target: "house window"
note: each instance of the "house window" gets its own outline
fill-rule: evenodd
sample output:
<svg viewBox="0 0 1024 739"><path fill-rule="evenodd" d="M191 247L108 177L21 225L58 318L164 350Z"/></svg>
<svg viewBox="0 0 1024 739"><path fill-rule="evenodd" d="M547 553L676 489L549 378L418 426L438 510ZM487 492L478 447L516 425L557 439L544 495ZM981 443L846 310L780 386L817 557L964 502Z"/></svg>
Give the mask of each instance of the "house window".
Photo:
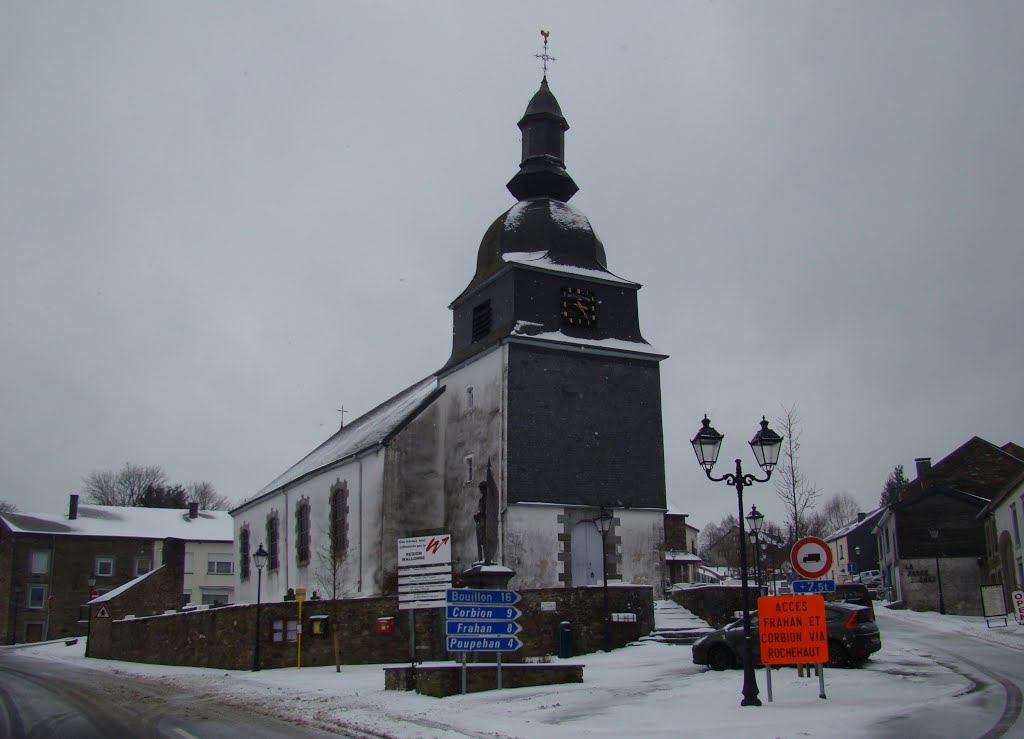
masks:
<svg viewBox="0 0 1024 739"><path fill-rule="evenodd" d="M115 561L113 557L101 556L96 558L93 572L94 572L97 577L112 577L114 574L114 563Z"/></svg>
<svg viewBox="0 0 1024 739"><path fill-rule="evenodd" d="M46 601L46 585L30 585L28 588L26 605L28 609L39 610L44 608Z"/></svg>
<svg viewBox="0 0 1024 739"><path fill-rule="evenodd" d="M466 388L467 409L474 409L474 388L471 386Z"/></svg>
<svg viewBox="0 0 1024 739"><path fill-rule="evenodd" d="M239 568L241 580L250 578L251 553L250 548L250 531L247 525L242 527L239 536Z"/></svg>
<svg viewBox="0 0 1024 739"><path fill-rule="evenodd" d="M464 457L465 469L465 484L468 485L472 483L474 479L474 459L472 455Z"/></svg>
<svg viewBox="0 0 1024 739"><path fill-rule="evenodd" d="M201 605L211 605L211 606L227 604L231 598L231 591L223 590L215 591L203 591L201 595Z"/></svg>
<svg viewBox="0 0 1024 739"><path fill-rule="evenodd" d="M152 570L152 557L135 557L135 577L148 573Z"/></svg>
<svg viewBox="0 0 1024 739"><path fill-rule="evenodd" d="M232 555L228 553L212 553L208 555L208 563L207 574L220 575L231 575L234 571L233 566L234 564Z"/></svg>
<svg viewBox="0 0 1024 739"><path fill-rule="evenodd" d="M346 538L347 524L347 500L348 494L347 483L339 480L331 487L331 540L332 552L335 559L344 556L347 544Z"/></svg>
<svg viewBox="0 0 1024 739"><path fill-rule="evenodd" d="M844 559L843 544L839 543L839 558L840 560Z"/></svg>
<svg viewBox="0 0 1024 739"><path fill-rule="evenodd" d="M276 514L271 514L267 519L266 527L267 549L269 555L268 562L268 566L269 570L276 570L279 566L279 533L278 518Z"/></svg>
<svg viewBox="0 0 1024 739"><path fill-rule="evenodd" d="M490 300L487 300L473 308L472 319L472 335L471 340L475 342L490 334L492 317L491 304Z"/></svg>
<svg viewBox="0 0 1024 739"><path fill-rule="evenodd" d="M297 620L293 619L283 620L285 619L274 619L271 625L271 643L282 643L289 642L293 643L297 641Z"/></svg>
<svg viewBox="0 0 1024 739"><path fill-rule="evenodd" d="M298 565L303 565L308 564L310 557L310 505L308 499L303 499L299 501L296 510L296 520L295 524L296 532L296 557Z"/></svg>
<svg viewBox="0 0 1024 739"><path fill-rule="evenodd" d="M184 574L191 574L194 572L193 561L193 552L185 552L184 569Z"/></svg>
<svg viewBox="0 0 1024 739"><path fill-rule="evenodd" d="M1014 536L1015 545L1019 548L1021 544L1020 529L1017 513L1017 508L1015 502L1010 505Z"/></svg>
<svg viewBox="0 0 1024 739"><path fill-rule="evenodd" d="M49 550L33 550L30 555L30 574L35 575L44 575L49 572L50 554Z"/></svg>

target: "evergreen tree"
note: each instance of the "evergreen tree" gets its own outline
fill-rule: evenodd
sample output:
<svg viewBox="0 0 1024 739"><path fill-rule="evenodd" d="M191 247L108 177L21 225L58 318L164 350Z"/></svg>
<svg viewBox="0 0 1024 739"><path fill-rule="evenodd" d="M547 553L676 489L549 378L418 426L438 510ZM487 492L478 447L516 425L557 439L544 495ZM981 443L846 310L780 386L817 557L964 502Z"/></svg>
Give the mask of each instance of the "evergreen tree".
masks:
<svg viewBox="0 0 1024 739"><path fill-rule="evenodd" d="M897 464L889 475L884 484L879 503L880 506L888 506L897 503L908 483L904 473L903 465Z"/></svg>

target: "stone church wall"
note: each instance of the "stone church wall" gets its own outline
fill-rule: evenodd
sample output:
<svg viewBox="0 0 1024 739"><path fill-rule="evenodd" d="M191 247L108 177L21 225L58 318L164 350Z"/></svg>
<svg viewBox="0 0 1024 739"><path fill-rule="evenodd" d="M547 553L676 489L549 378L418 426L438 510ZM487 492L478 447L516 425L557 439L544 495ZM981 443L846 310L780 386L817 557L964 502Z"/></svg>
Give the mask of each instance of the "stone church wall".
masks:
<svg viewBox="0 0 1024 739"><path fill-rule="evenodd" d="M199 611L123 619L125 611L138 614L149 596L139 592L139 600L126 596L110 620L93 621L90 656L107 659L225 669L248 670L253 668L257 632L259 636L262 668L295 667L298 649L297 642L274 642L274 623L298 618L297 602L262 603L258 633L255 605L228 606ZM306 601L303 605L302 666L334 665L330 635L313 636L311 617L327 615L341 625L341 657L344 664L400 663L409 661L409 611L398 611L395 597L327 601ZM567 620L572 628L575 655L595 652L604 647L604 612L602 587L560 588L523 591L520 603L523 649L502 656L508 663L557 653L556 631L560 623ZM610 613L634 613L636 621L611 623L612 646L621 647L654 629L653 591L648 587L611 586L608 593ZM416 660L449 660L454 656L444 651L444 610L434 609L415 612ZM378 633L376 623L382 617L394 619L391 633Z"/></svg>

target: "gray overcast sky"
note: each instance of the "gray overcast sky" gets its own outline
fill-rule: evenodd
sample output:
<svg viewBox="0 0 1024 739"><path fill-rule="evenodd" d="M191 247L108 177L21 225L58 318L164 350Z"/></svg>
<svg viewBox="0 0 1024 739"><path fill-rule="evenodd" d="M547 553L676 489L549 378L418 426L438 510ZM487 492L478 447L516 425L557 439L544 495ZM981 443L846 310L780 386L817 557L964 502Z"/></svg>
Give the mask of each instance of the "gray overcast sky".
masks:
<svg viewBox="0 0 1024 739"><path fill-rule="evenodd" d="M31 512L60 512L86 472L134 463L163 465L173 481L208 480L234 501L253 493L335 431L342 403L350 420L441 366L450 351L450 302L467 285L485 227L514 202L503 186L519 166L518 120L540 80L540 28L552 31L550 84L570 124L566 145L568 169L582 189L571 203L586 213L604 242L612 272L640 282L641 325L648 340L671 357L661 364L669 496L699 527L736 509L734 492L704 480L688 443L705 411L726 438L721 459L753 461L746 444L761 417L795 404L803 420L803 470L827 495L845 489L870 510L892 465L944 455L972 436L1021 443L1024 190L1024 4L1017 2L358 3L332 2L25 3L0 1L0 496ZM769 485L746 496L775 519L782 511Z"/></svg>

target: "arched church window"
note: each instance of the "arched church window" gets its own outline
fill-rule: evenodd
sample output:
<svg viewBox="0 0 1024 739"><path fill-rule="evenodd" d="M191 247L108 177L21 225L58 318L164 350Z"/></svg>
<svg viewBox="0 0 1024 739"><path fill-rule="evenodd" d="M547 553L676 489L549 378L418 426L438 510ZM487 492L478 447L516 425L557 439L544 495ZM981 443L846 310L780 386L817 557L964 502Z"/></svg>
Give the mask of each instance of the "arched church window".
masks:
<svg viewBox="0 0 1024 739"><path fill-rule="evenodd" d="M268 516L266 526L267 551L269 556L267 565L269 570L276 570L279 566L279 521L276 513L273 513Z"/></svg>
<svg viewBox="0 0 1024 739"><path fill-rule="evenodd" d="M239 535L239 568L240 578L244 580L250 577L251 552L250 551L250 531L247 524L241 528Z"/></svg>
<svg viewBox="0 0 1024 739"><path fill-rule="evenodd" d="M330 502L331 530L331 546L334 557L338 558L344 555L347 545L347 521L348 507L347 503L348 495L347 483L339 480L331 488Z"/></svg>
<svg viewBox="0 0 1024 739"><path fill-rule="evenodd" d="M310 505L308 499L304 498L298 502L296 509L296 520L295 524L296 530L296 560L299 565L303 565L308 564L310 557Z"/></svg>

